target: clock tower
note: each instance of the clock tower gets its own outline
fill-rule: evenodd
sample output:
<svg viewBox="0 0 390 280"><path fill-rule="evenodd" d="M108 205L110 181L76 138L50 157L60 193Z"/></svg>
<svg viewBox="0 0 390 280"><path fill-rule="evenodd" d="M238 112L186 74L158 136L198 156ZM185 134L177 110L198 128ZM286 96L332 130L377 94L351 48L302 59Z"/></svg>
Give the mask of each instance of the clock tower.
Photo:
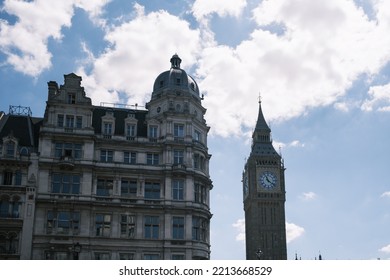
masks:
<svg viewBox="0 0 390 280"><path fill-rule="evenodd" d="M285 189L284 166L282 157L276 152L272 144L271 131L265 120L261 106L261 102L259 102L259 111L256 126L252 138L252 145L250 155L245 165L243 173L243 197L245 216L246 244L246 259L287 260L285 219Z"/></svg>

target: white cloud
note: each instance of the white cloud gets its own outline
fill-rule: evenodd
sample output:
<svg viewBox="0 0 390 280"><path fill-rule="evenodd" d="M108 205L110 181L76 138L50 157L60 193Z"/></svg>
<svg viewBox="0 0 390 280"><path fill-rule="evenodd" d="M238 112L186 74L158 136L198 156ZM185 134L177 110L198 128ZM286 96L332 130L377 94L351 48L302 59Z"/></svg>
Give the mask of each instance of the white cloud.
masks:
<svg viewBox="0 0 390 280"><path fill-rule="evenodd" d="M389 84L370 87L368 94L369 94L370 98L367 100L365 100L361 107L363 111L364 110L367 111L371 111L376 109L380 111L390 111L390 82Z"/></svg>
<svg viewBox="0 0 390 280"><path fill-rule="evenodd" d="M286 235L287 243L289 243L303 235L305 231L304 228L301 227L295 224L286 222Z"/></svg>
<svg viewBox="0 0 390 280"><path fill-rule="evenodd" d="M268 121L288 119L305 113L310 108L332 104L345 94L355 80L364 73L369 76L377 74L390 58L390 39L387 35L390 31L387 18L381 14L386 4L382 1L377 2L377 21L370 21L361 9L354 5L353 1L342 1L334 0L326 1L296 0L286 1L278 0L268 1L264 0L253 12L253 18L259 26L253 31L249 39L241 42L236 48L215 45L204 49L199 61L197 73L201 79L199 85L202 90L207 92L205 103L208 110L208 119L214 133L224 136L241 133L241 127L253 127L256 120L257 110L256 102L259 90L263 98L263 111ZM283 33L272 33L266 30L273 22L285 27Z"/></svg>
<svg viewBox="0 0 390 280"><path fill-rule="evenodd" d="M205 17L209 16L211 14L216 13L221 17L228 16L239 17L247 4L246 0L228 0L230 1L222 0L196 0L193 5L192 10L193 15L200 21Z"/></svg>
<svg viewBox="0 0 390 280"><path fill-rule="evenodd" d="M273 141L273 145L276 150L287 148L304 148L305 146L305 144L298 140L294 140L288 143L281 142L275 141Z"/></svg>
<svg viewBox="0 0 390 280"><path fill-rule="evenodd" d="M386 246L385 246L378 250L381 252L388 254L390 254L390 244Z"/></svg>
<svg viewBox="0 0 390 280"><path fill-rule="evenodd" d="M389 197L390 199L390 191L386 191L388 192L384 192L381 196L382 198L385 197Z"/></svg>
<svg viewBox="0 0 390 280"><path fill-rule="evenodd" d="M232 225L238 232L236 236L236 241L245 242L245 219L239 219L234 223Z"/></svg>
<svg viewBox="0 0 390 280"><path fill-rule="evenodd" d="M6 63L13 66L16 71L32 76L36 76L46 69L50 68L52 55L47 46L49 38L57 40L61 40L62 36L61 29L64 27L70 27L75 7L83 8L93 17L97 16L107 1L106 0L92 1L85 0L63 1L39 0L32 1L6 0L3 4L3 12L16 16L18 20L13 25L4 20L0 20L0 50L7 56Z"/></svg>
<svg viewBox="0 0 390 280"><path fill-rule="evenodd" d="M306 200L304 201L309 201L314 200L318 197L317 194L316 194L313 192L305 192L301 195L301 199Z"/></svg>
<svg viewBox="0 0 390 280"><path fill-rule="evenodd" d="M192 30L187 22L164 11L153 12L145 14L144 9L141 5L135 4L136 15L134 19L125 22L108 30L105 36L105 40L111 45L100 56L96 57L92 63L86 66L92 70L88 72L82 64L78 72L82 72L95 82L88 87L88 93L95 90L94 85L99 86L107 92L114 92L122 94L122 98L127 99L127 102L131 104L137 103L142 105L150 99L150 94L153 88L154 79L162 72L170 69L170 59L173 54L178 53L182 60L182 68L191 67L195 62L201 43L199 30ZM95 102L101 101L101 97L96 97Z"/></svg>
<svg viewBox="0 0 390 280"><path fill-rule="evenodd" d="M292 223L287 223L286 221L286 238L287 244L303 235L305 231L304 228ZM236 241L243 242L245 242L245 219L239 219L232 225L238 232L236 236Z"/></svg>

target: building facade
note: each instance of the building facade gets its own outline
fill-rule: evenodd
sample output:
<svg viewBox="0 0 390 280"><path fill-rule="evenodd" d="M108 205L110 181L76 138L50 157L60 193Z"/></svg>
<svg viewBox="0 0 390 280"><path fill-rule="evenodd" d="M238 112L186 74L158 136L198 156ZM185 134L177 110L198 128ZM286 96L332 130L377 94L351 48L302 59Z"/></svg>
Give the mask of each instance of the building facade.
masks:
<svg viewBox="0 0 390 280"><path fill-rule="evenodd" d="M261 102L259 102L259 111L256 126L252 138L252 145L250 155L245 165L243 175L243 196L245 216L246 252L246 259L251 260L257 259L278 260L283 260L287 259L285 219L285 183L283 159L275 150L272 144L271 131L265 120L261 106Z"/></svg>
<svg viewBox="0 0 390 280"><path fill-rule="evenodd" d="M29 259L31 255L32 237L32 231L34 218L36 183L36 177L38 165L38 140L39 128L42 122L42 118L35 118L31 116L31 112L28 108L11 106L9 115L0 111L0 259Z"/></svg>
<svg viewBox="0 0 390 280"><path fill-rule="evenodd" d="M207 137L209 129L204 118L206 110L201 103L202 99L196 81L180 68L181 59L175 54L171 59L171 68L156 78L150 100L142 110L137 106L94 106L81 85L81 77L74 74L64 75L64 84L60 86L55 82L48 82L48 96L46 110L40 125L35 173L34 214L30 255L20 258L45 259L210 259L210 204L209 193L212 187L209 171L209 161L211 156L208 152Z"/></svg>

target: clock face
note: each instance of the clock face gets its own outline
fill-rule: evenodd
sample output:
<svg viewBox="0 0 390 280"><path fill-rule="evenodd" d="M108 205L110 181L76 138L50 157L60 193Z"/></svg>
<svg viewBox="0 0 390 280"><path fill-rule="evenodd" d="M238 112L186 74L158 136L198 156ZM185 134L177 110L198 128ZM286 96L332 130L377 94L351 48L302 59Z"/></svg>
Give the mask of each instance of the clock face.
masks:
<svg viewBox="0 0 390 280"><path fill-rule="evenodd" d="M259 178L259 183L263 188L268 189L272 189L276 187L277 179L273 172L265 171L267 172L262 173Z"/></svg>

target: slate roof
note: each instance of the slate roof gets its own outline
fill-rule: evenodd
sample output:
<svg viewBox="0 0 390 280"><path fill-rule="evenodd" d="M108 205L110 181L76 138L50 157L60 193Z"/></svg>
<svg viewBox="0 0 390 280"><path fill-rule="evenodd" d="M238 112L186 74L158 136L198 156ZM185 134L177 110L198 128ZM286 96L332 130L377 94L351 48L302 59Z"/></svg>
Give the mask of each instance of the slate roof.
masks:
<svg viewBox="0 0 390 280"><path fill-rule="evenodd" d="M19 146L30 147L38 147L39 137L39 130L41 125L43 121L43 118L39 118L27 116L17 115L3 115L0 121L0 142L2 142L4 137L11 135L16 138L17 138L19 142Z"/></svg>

